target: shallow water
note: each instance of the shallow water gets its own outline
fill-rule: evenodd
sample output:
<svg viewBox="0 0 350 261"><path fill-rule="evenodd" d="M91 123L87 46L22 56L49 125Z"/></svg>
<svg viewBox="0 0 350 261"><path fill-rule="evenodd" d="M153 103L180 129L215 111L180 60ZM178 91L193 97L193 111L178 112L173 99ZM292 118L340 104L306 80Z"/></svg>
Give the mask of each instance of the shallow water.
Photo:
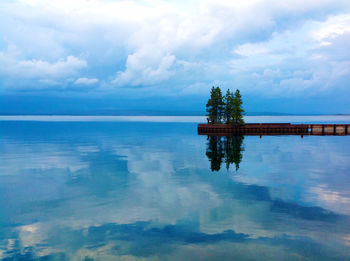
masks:
<svg viewBox="0 0 350 261"><path fill-rule="evenodd" d="M256 136L247 136L235 143L232 163L226 168L227 151L213 155L211 144L207 137L197 135L195 120L151 120L107 121L101 120L79 121L67 120L51 121L26 121L18 120L0 122L0 258L7 260L107 260L337 260L350 260L350 136ZM213 172L213 156L222 160L221 166L217 161ZM324 121L312 117L309 122ZM279 118L275 122L281 122L289 119Z"/></svg>

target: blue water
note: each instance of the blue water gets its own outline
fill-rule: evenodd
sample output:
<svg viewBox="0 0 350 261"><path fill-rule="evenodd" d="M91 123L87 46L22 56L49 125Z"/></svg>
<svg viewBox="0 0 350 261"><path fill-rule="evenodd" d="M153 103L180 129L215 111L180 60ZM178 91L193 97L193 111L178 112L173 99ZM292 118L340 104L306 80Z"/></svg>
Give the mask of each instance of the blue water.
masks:
<svg viewBox="0 0 350 261"><path fill-rule="evenodd" d="M247 136L233 144L240 149L232 154L234 161L226 168L227 151L223 150L218 171L212 171L212 164L210 150L210 140L205 136L197 136L196 122L178 122L150 120L141 122L107 121L21 121L17 119L10 121L0 121L0 259L7 260L315 260L350 260L350 136L257 136Z"/></svg>

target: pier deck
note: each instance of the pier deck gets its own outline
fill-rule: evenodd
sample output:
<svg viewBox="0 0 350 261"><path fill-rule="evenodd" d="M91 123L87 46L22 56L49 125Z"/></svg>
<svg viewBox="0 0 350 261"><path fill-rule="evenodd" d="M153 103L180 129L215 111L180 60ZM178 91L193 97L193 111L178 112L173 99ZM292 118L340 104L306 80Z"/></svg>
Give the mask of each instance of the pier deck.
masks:
<svg viewBox="0 0 350 261"><path fill-rule="evenodd" d="M198 134L203 135L214 135L223 136L235 134L248 135L350 135L350 124L302 124L280 123L248 123L241 126L235 126L227 124L198 124Z"/></svg>

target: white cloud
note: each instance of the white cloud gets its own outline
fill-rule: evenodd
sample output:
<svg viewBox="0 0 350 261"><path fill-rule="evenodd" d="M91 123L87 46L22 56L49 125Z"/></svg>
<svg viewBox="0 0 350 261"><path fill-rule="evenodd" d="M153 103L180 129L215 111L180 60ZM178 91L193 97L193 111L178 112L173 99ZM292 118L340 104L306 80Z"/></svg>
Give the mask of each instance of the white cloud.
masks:
<svg viewBox="0 0 350 261"><path fill-rule="evenodd" d="M6 51L0 53L0 64L3 64L0 68L0 79L3 78L10 82L14 82L15 84L4 85L3 88L18 89L44 89L53 87L56 88L58 87L63 88L71 81L71 77L79 74L81 70L87 68L88 65L86 60L70 55L64 58L59 59L55 61L48 61L40 59L23 59L22 54L15 45L9 45Z"/></svg>
<svg viewBox="0 0 350 261"><path fill-rule="evenodd" d="M158 0L140 1L107 1L87 0L67 1L22 0L11 3L7 2L0 4L0 14L4 22L0 29L5 45L15 45L20 53L7 69L1 72L8 85L15 84L10 78L16 73L16 78L40 78L40 82L55 82L60 84L65 77L74 75L77 81L72 81L66 85L84 84L111 83L115 86L153 86L161 89L165 85L169 88L176 89L183 93L183 86L215 81L224 82L234 78L245 79L245 86L253 85L243 72L261 73L263 66L288 66L288 56L308 60L312 48L333 44L331 40L347 33L350 22L346 13L350 10L350 3L346 0L340 0L336 3L332 0L288 0L284 1L270 0L253 0L243 1L215 0L195 1L190 3ZM94 83L83 79L85 75L94 75L98 81ZM232 53L241 55L247 58L238 60L232 59ZM205 64L205 66L192 66L190 71L184 67L191 64ZM336 14L325 22L315 22L325 19L332 14ZM304 24L312 24L313 28L305 28ZM5 60L3 51L0 59ZM341 12L346 14L337 16Z"/></svg>
<svg viewBox="0 0 350 261"><path fill-rule="evenodd" d="M233 52L233 53L244 56L253 56L257 55L264 54L268 53L269 51L266 46L264 46L261 44L256 44L248 43L238 46Z"/></svg>
<svg viewBox="0 0 350 261"><path fill-rule="evenodd" d="M59 80L61 80L70 76L75 75L82 69L87 67L87 63L85 60L72 56L67 56L66 58L51 62L39 59L20 59L20 53L15 46L12 45L8 47L7 52L0 52L0 62L2 65L0 69L0 74L8 78L19 79L23 80L24 79L36 81L43 83L47 85L55 85L59 84Z"/></svg>
<svg viewBox="0 0 350 261"><path fill-rule="evenodd" d="M80 78L75 81L74 84L79 85L92 85L97 83L100 81L96 78L86 78L82 77L84 78Z"/></svg>
<svg viewBox="0 0 350 261"><path fill-rule="evenodd" d="M350 14L342 14L342 15L331 17L326 21L322 23L318 23L320 24L320 28L312 33L312 35L315 39L321 43L321 44L325 42L329 43L329 40L336 38L346 33L350 32Z"/></svg>
<svg viewBox="0 0 350 261"><path fill-rule="evenodd" d="M170 54L164 54L158 51L154 48L148 47L150 48L144 48L133 54L128 56L126 64L126 70L118 72L117 76L113 82L114 83L120 86L129 85L129 86L148 85L155 84L167 79L172 75L171 68L175 60L175 56Z"/></svg>
<svg viewBox="0 0 350 261"><path fill-rule="evenodd" d="M305 22L304 25L297 30L291 31L290 30L279 33L274 33L271 38L266 41L255 43L245 43L235 48L231 53L241 55L241 57L232 56L230 63L231 73L234 77L237 83L243 85L247 92L259 92L269 96L295 96L299 95L308 96L327 91L336 88L342 88L347 80L350 76L350 71L348 65L350 62L350 55L347 51L350 41L350 23L349 14L344 14L337 16L333 16L322 22L310 21Z"/></svg>
<svg viewBox="0 0 350 261"><path fill-rule="evenodd" d="M76 73L80 69L87 67L87 62L73 56L69 56L64 59L61 59L55 62L51 63L46 61L33 59L34 60L23 60L19 61L14 64L14 68L12 68L13 72L22 76L29 77L54 77L52 78L68 76Z"/></svg>

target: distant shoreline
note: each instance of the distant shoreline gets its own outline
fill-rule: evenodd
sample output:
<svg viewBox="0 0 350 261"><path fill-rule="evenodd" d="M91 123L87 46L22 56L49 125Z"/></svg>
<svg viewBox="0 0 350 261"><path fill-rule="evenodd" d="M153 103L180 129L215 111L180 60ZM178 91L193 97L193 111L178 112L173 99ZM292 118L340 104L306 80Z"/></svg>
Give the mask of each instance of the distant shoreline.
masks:
<svg viewBox="0 0 350 261"><path fill-rule="evenodd" d="M68 113L56 114L55 113L51 114L35 114L37 113L31 114L24 114L0 113L0 117L5 116L56 116L60 117L64 116L79 117L83 116L90 117L206 117L206 115L198 114L180 114L182 113L176 114L141 114L72 114ZM350 114L344 114L340 113L336 114L294 114L274 113L253 113L244 115L249 117L262 116L315 116L350 116Z"/></svg>
<svg viewBox="0 0 350 261"><path fill-rule="evenodd" d="M170 122L207 123L206 116L108 116L98 115L100 116L92 115L89 116L85 115L0 115L0 121L25 121L48 122L167 122L172 123ZM276 116L262 115L260 116L245 116L244 118L247 123L257 122L258 123L284 123L288 122L293 123L306 123L304 124L313 123L350 123L350 115L304 115Z"/></svg>

